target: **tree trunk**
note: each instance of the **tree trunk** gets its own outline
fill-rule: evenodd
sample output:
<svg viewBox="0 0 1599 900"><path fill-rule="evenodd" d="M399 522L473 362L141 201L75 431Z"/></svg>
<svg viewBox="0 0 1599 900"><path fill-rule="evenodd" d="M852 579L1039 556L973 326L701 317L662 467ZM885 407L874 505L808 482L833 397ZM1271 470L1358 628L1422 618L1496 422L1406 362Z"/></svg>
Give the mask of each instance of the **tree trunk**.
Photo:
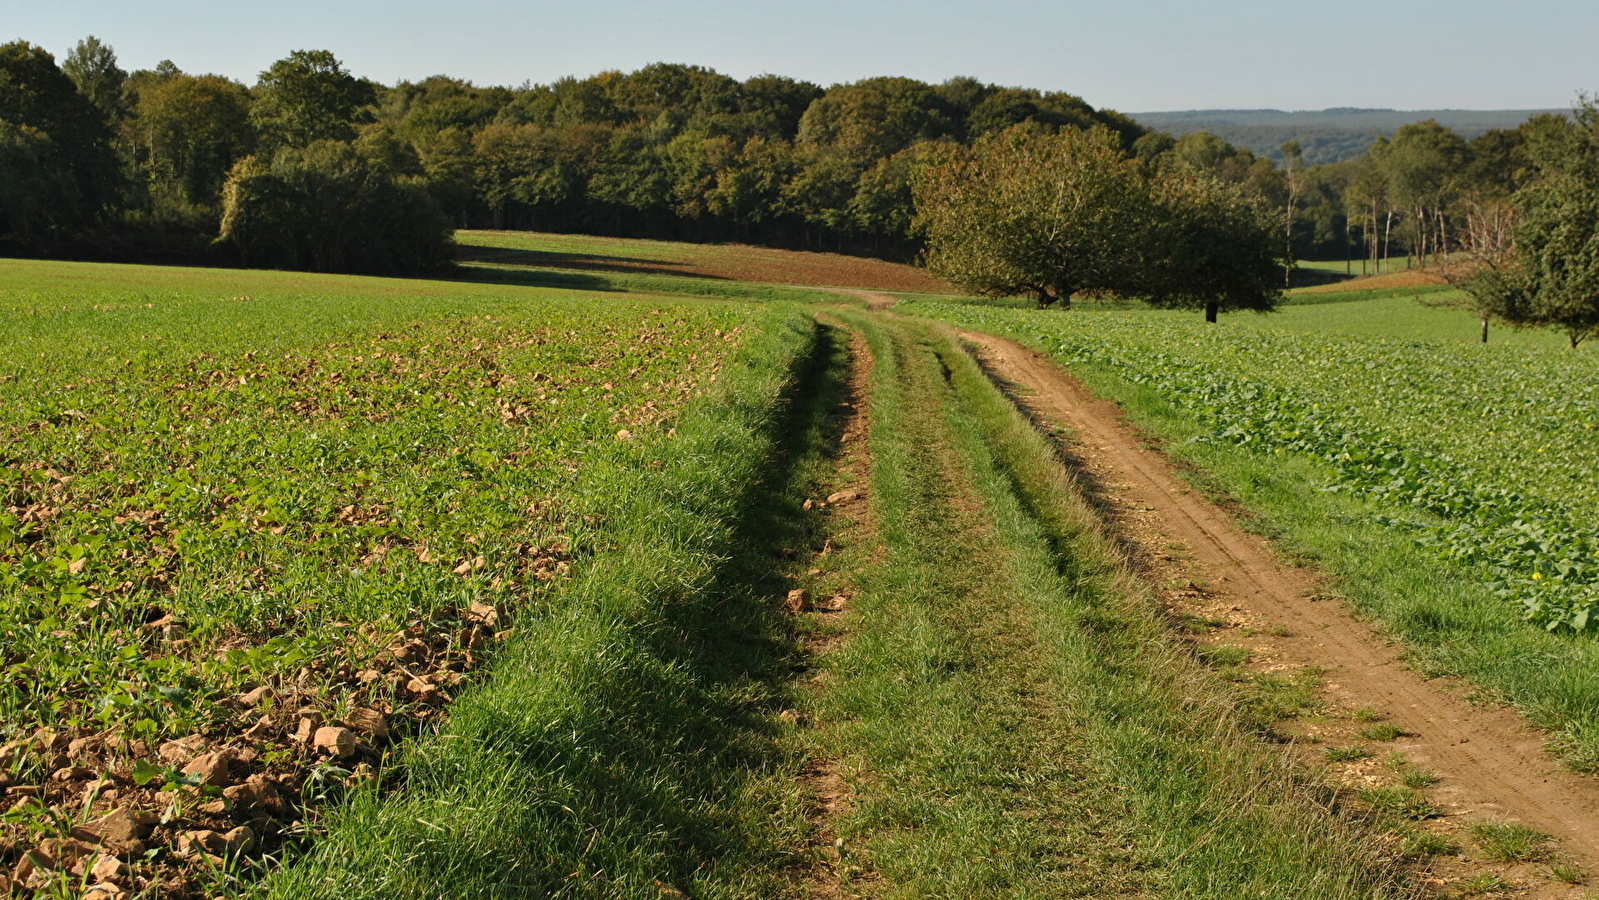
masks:
<svg viewBox="0 0 1599 900"><path fill-rule="evenodd" d="M1437 212L1439 235L1438 247L1441 254L1439 261L1442 273L1447 277L1449 270L1447 226L1447 220L1441 208Z"/></svg>
<svg viewBox="0 0 1599 900"><path fill-rule="evenodd" d="M1346 211L1345 220L1345 236L1344 247L1346 259L1346 276L1352 277L1352 262L1350 226L1348 216Z"/></svg>
<svg viewBox="0 0 1599 900"><path fill-rule="evenodd" d="M1219 304L1215 301L1211 301L1206 304L1205 311L1205 322L1213 324L1218 321Z"/></svg>
<svg viewBox="0 0 1599 900"><path fill-rule="evenodd" d="M1393 220L1393 211L1390 209L1387 214L1382 242L1382 249L1377 267L1377 273L1381 275L1382 269L1381 264L1383 260L1387 260L1391 253L1391 235Z"/></svg>
<svg viewBox="0 0 1599 900"><path fill-rule="evenodd" d="M1295 210L1296 193L1292 170L1289 174L1289 191L1285 222L1284 287L1292 288L1291 276L1294 262L1293 241L1293 218Z"/></svg>
<svg viewBox="0 0 1599 900"><path fill-rule="evenodd" d="M1488 314L1484 313L1481 319L1481 343L1485 344L1488 343L1489 331L1489 324L1490 318Z"/></svg>

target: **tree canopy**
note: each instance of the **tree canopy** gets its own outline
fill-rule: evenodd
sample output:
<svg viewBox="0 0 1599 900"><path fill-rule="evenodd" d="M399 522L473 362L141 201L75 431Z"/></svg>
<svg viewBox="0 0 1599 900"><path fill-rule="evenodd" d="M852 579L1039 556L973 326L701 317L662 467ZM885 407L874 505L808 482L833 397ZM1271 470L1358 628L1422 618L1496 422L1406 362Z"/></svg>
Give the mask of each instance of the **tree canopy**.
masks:
<svg viewBox="0 0 1599 900"><path fill-rule="evenodd" d="M932 274L988 296L1032 295L1042 308L1057 303L1067 307L1074 292L1138 297L1163 307L1202 308L1212 322L1220 310L1273 309L1280 296L1282 246L1260 209L1242 190L1191 164L1152 173L1125 151L1119 138L1107 129L1067 129L1050 135L1030 126L1016 126L964 148L947 148L922 169L914 183L916 223L928 241L924 257Z"/></svg>
<svg viewBox="0 0 1599 900"><path fill-rule="evenodd" d="M987 296L1033 294L1042 308L1057 302L1067 306L1076 291L1115 292L1135 290L1151 208L1148 185L1136 162L1122 154L1117 138L1107 130L1066 130L1050 135L1022 125L977 141L970 149L950 148L922 171L914 186L917 225L927 238L926 263L932 274Z"/></svg>

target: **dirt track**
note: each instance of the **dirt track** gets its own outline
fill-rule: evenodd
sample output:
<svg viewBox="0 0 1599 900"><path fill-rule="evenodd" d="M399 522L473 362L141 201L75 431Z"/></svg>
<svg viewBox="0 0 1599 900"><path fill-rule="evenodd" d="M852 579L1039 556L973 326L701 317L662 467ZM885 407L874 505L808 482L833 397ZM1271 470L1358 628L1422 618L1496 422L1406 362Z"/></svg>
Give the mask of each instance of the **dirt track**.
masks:
<svg viewBox="0 0 1599 900"><path fill-rule="evenodd" d="M1284 666L1314 666L1326 670L1325 694L1347 708L1371 707L1409 734L1393 746L1411 759L1436 769L1443 779L1429 795L1451 818L1513 820L1557 836L1563 854L1588 871L1599 871L1599 784L1563 769L1542 751L1544 737L1526 725L1514 710L1471 705L1436 681L1428 681L1404 666L1397 651L1369 625L1355 618L1340 603L1315 601L1317 581L1311 572L1282 565L1262 538L1241 530L1223 510L1183 484L1164 455L1145 447L1114 404L1099 400L1058 367L1017 343L985 334L963 333L988 371L1006 383L1037 419L1070 428L1079 444L1072 448L1089 480L1108 487L1111 503L1136 513L1143 535L1122 533L1145 553L1161 556L1167 548L1150 544L1150 535L1181 546L1204 577L1207 595L1247 619L1276 627L1270 653ZM1569 886L1547 885L1538 896L1585 896Z"/></svg>

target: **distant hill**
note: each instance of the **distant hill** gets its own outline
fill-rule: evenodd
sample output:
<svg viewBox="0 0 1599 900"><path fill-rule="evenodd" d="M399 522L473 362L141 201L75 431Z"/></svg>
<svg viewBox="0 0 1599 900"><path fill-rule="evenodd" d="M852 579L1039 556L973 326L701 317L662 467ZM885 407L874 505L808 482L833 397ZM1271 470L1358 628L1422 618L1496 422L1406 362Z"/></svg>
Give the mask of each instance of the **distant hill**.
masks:
<svg viewBox="0 0 1599 900"><path fill-rule="evenodd" d="M1420 110L1406 111L1387 109L1336 108L1317 111L1247 110L1201 110L1131 113L1132 118L1147 127L1179 136L1196 131L1206 131L1254 152L1280 162L1280 146L1291 139L1301 142L1307 164L1329 163L1361 155L1380 135L1389 136L1402 125L1432 118L1469 139L1494 128L1515 128L1527 119L1541 113L1569 114L1567 109L1527 110Z"/></svg>

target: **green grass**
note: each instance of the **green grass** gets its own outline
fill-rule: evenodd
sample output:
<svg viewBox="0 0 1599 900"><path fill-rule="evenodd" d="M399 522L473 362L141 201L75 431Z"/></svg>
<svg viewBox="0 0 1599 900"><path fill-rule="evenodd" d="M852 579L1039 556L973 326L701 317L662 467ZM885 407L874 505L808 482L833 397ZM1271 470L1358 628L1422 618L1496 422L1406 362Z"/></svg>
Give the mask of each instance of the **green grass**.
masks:
<svg viewBox="0 0 1599 900"><path fill-rule="evenodd" d="M1326 813L1322 791L1252 736L1241 699L1167 635L1161 604L1122 570L1114 548L1040 436L946 337L883 317L849 316L866 333L875 355L872 402L873 504L885 550L852 602L861 630L824 659L826 688L817 701L821 747L853 774L856 810L840 826L856 888L882 883L896 896L1007 897L1111 894L1151 890L1186 897L1378 897L1397 887L1356 824Z"/></svg>
<svg viewBox="0 0 1599 900"><path fill-rule="evenodd" d="M630 302L594 303L525 291L417 295L414 282L56 265L29 279L24 266L7 267L0 305L18 313L0 323L0 346L30 348L0 389L0 628L5 644L0 713L12 733L40 726L116 728L127 737L162 740L229 719L213 700L271 681L281 700L339 710L367 691L330 687L340 666L363 667L406 628L483 602L507 608L539 606L547 577L604 541L589 522L598 511L578 487L588 460L610 456L623 429L642 441L671 427L679 407L720 370L758 319L750 307L695 305L656 309ZM173 646L143 624L169 615L184 628L183 644Z"/></svg>
<svg viewBox="0 0 1599 900"><path fill-rule="evenodd" d="M1384 742L1396 740L1406 735L1405 731L1390 723L1382 722L1360 729L1358 733L1361 738L1368 740Z"/></svg>
<svg viewBox="0 0 1599 900"><path fill-rule="evenodd" d="M258 891L274 896L528 896L604 882L608 896L658 897L662 878L706 894L778 896L803 820L794 795L794 767L772 720L792 661L761 576L786 524L777 520L792 458L807 453L805 407L781 396L811 366L814 326L794 306L671 301L473 283L8 261L0 282L0 744L41 724L93 739L72 761L99 770L164 772L143 787L123 784L119 804L161 812L178 775L149 762L158 741L197 730L258 757L234 768L234 780L265 772L299 808L294 831L258 820L266 863L310 853L256 888L248 865L187 872L205 894ZM337 722L359 705L384 711L397 734L334 766L286 741L303 706ZM18 849L103 810L52 782L44 798L68 818L7 817L4 840ZM6 773L7 783L42 781L46 756L28 753ZM233 826L185 801L173 828ZM238 709L233 694L259 684L270 690L260 709ZM407 685L417 674L436 679L443 696L429 699ZM357 763L378 765L377 782L344 778ZM263 712L276 718L266 733L239 737ZM473 604L492 606L496 623L484 630ZM385 647L411 640L403 665Z"/></svg>
<svg viewBox="0 0 1599 900"><path fill-rule="evenodd" d="M1350 263L1343 260L1300 260L1295 263L1296 268L1336 275L1351 273L1358 278L1362 273L1362 259L1356 258ZM1390 257L1383 260L1381 264L1383 274L1408 270L1412 266L1408 257Z"/></svg>
<svg viewBox="0 0 1599 900"><path fill-rule="evenodd" d="M838 292L793 287L797 285L831 286L836 288L903 291L941 291L943 285L912 266L866 258L730 244L697 244L524 232L460 231L456 235L469 277L511 279L538 285L675 294L680 293L736 299L840 299Z"/></svg>
<svg viewBox="0 0 1599 900"><path fill-rule="evenodd" d="M1579 885L1587 882L1587 875L1585 871L1576 865L1568 863L1557 863L1551 866L1550 877L1554 880L1569 884Z"/></svg>
<svg viewBox="0 0 1599 900"><path fill-rule="evenodd" d="M799 760L783 754L775 721L792 661L766 572L808 486L785 482L793 455L810 452L814 410L802 401L785 416L778 396L815 394L814 330L791 315L754 337L713 398L686 411L673 438L658 445L661 469L620 460L599 487L613 516L613 544L584 565L547 616L524 622L484 683L454 702L447 725L402 755L403 789L392 797L359 796L342 808L311 854L266 882L270 897L587 896L659 898L665 884L697 896L786 896L784 872L805 825L795 782Z"/></svg>
<svg viewBox="0 0 1599 900"><path fill-rule="evenodd" d="M1419 827L1413 827L1410 831L1401 832L1403 839L1403 855L1410 857L1427 857L1459 854L1461 849L1459 844L1445 835Z"/></svg>
<svg viewBox="0 0 1599 900"><path fill-rule="evenodd" d="M1472 897L1503 893L1514 889L1514 885L1498 875L1490 873L1485 873L1471 877L1460 884L1459 895L1465 897Z"/></svg>
<svg viewBox="0 0 1599 900"><path fill-rule="evenodd" d="M1418 790L1424 789L1436 785L1440 779L1435 772L1414 767L1406 767L1399 772L1401 782L1404 786Z"/></svg>
<svg viewBox="0 0 1599 900"><path fill-rule="evenodd" d="M1239 324L1299 332L1337 334L1364 337L1478 345L1480 341L1480 317L1462 304L1466 295L1445 285L1330 293L1292 293L1278 312L1266 316L1242 315L1232 317ZM1490 327L1489 346L1539 349L1569 354L1566 336L1547 329L1514 329L1494 322ZM1592 350L1584 345L1575 352L1588 355Z"/></svg>
<svg viewBox="0 0 1599 900"><path fill-rule="evenodd" d="M1548 835L1520 824L1501 822L1475 822L1468 827L1468 832L1486 859L1502 862L1528 862L1546 860L1551 855L1553 839Z"/></svg>
<svg viewBox="0 0 1599 900"><path fill-rule="evenodd" d="M694 265L727 253L729 249L722 245L601 237L573 234L471 230L463 230L456 233L456 241L463 246L514 249L600 260L620 257L635 260L685 266Z"/></svg>
<svg viewBox="0 0 1599 900"><path fill-rule="evenodd" d="M1477 472L1472 478L1437 482L1459 489L1515 491L1526 511L1553 509L1560 525L1539 540L1558 542L1588 521L1581 512L1599 505L1588 471L1597 464L1590 396L1599 388L1582 360L1567 353L1293 334L1224 323L1215 330L1140 313L1058 314L914 302L909 309L999 333L1050 351L1100 394L1121 402L1135 424L1158 437L1200 487L1229 495L1254 513L1251 525L1335 576L1338 593L1411 648L1411 662L1427 673L1462 675L1521 709L1532 722L1551 731L1566 763L1582 770L1599 770L1599 646L1590 637L1551 632L1523 620L1520 603L1500 599L1486 565L1470 562L1471 554L1509 552L1460 545L1465 561L1450 559L1456 545L1432 537L1425 545L1393 522L1433 522L1431 534L1460 539L1423 513L1348 489L1328 491L1350 477L1341 451L1359 452L1360 444L1330 444L1313 454L1293 451L1296 429L1311 435L1331 422L1354 422L1355 435L1375 435L1398 452ZM1207 400L1183 397L1183 379L1156 374L1168 366L1182 366L1188 385L1224 391ZM1300 406L1278 407L1275 394L1254 402L1236 391L1292 390ZM1519 561L1513 584L1527 592L1536 583ZM1275 424L1268 417L1280 408L1287 414Z"/></svg>
<svg viewBox="0 0 1599 900"><path fill-rule="evenodd" d="M1405 786L1375 786L1360 789L1356 795L1375 812L1382 815L1414 820L1426 819L1438 814L1438 810L1434 807L1417 791Z"/></svg>

